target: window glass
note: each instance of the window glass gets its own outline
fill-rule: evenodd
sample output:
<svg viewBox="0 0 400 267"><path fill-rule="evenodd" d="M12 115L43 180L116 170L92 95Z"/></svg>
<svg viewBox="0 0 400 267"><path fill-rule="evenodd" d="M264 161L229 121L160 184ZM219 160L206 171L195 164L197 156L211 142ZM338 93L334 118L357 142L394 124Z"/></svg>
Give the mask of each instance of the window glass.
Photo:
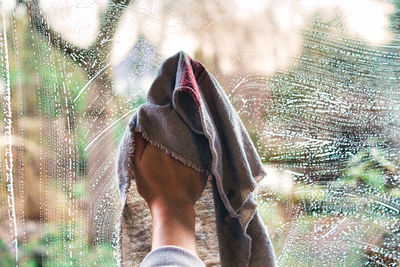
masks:
<svg viewBox="0 0 400 267"><path fill-rule="evenodd" d="M246 127L268 172L258 187L258 207L272 240L279 266L363 266L400 266L400 180L399 176L400 84L399 78L400 56L400 5L398 1L358 0L346 1L282 0L278 1L260 0L190 0L135 1L123 0L34 0L26 1L2 0L0 4L0 123L2 131L0 137L0 266L42 266L117 266L117 228L120 211L120 200L115 170L117 148L128 121L140 105L145 102L147 91L163 60L181 50L202 62L221 84Z"/></svg>

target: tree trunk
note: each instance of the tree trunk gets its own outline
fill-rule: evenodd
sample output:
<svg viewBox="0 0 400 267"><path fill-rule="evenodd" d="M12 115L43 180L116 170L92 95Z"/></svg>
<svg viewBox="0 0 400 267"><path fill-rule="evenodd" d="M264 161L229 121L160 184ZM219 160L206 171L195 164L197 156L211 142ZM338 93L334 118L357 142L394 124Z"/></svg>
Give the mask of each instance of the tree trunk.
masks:
<svg viewBox="0 0 400 267"><path fill-rule="evenodd" d="M88 98L86 115L88 131L86 149L88 155L88 159L86 168L87 172L88 204L88 233L89 241L93 244L104 242L111 242L116 231L115 227L118 216L119 197L116 185L115 170L116 147L114 129L113 127L108 128L114 121L114 113L112 87L112 82L108 74L97 76L87 93Z"/></svg>

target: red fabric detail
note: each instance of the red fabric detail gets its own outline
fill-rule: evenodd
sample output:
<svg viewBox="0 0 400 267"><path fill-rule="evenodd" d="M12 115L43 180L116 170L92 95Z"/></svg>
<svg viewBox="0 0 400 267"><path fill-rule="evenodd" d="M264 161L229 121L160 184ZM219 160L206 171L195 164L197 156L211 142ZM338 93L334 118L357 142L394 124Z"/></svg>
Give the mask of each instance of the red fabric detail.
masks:
<svg viewBox="0 0 400 267"><path fill-rule="evenodd" d="M180 82L179 87L183 90L188 92L192 96L196 106L200 106L200 93L197 81L199 80L199 78L205 70L205 69L200 62L192 59L188 56L187 56L184 61L185 66L182 66L182 70Z"/></svg>

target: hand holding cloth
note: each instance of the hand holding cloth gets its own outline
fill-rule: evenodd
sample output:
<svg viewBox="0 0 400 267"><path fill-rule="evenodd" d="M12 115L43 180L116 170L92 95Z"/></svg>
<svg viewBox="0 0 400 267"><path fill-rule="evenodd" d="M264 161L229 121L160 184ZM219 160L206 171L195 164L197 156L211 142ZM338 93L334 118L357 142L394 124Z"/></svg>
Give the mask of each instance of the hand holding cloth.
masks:
<svg viewBox="0 0 400 267"><path fill-rule="evenodd" d="M130 183L134 179L133 164L133 158L135 146L134 134L139 133L150 143L181 162L199 172L212 177L213 194L221 263L222 267L265 266L277 266L272 246L264 225L257 211L254 192L258 181L262 179L266 174L260 159L250 138L237 113L223 90L216 80L205 68L200 62L192 59L182 51L164 61L148 93L146 102L140 106L130 121L124 135L119 148L117 164L117 172L122 203L124 207Z"/></svg>

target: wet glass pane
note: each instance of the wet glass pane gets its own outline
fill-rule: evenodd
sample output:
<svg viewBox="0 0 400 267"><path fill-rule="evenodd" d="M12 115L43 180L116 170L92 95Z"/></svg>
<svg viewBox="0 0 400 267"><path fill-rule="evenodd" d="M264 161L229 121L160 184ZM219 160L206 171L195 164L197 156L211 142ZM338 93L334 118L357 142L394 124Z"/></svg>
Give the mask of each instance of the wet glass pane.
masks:
<svg viewBox="0 0 400 267"><path fill-rule="evenodd" d="M181 50L202 62L221 84L250 134L268 174L259 184L258 193L259 210L271 237L280 266L400 266L400 181L399 174L400 152L400 80L400 2L371 0L332 1L296 0L263 1L259 0L201 1L57 0L1 0L0 5L0 122L2 131L0 137L0 266L117 266L117 229L120 212L120 200L115 170L117 148L128 121L138 107L146 101L146 94L163 60ZM140 232L135 237L140 240Z"/></svg>

